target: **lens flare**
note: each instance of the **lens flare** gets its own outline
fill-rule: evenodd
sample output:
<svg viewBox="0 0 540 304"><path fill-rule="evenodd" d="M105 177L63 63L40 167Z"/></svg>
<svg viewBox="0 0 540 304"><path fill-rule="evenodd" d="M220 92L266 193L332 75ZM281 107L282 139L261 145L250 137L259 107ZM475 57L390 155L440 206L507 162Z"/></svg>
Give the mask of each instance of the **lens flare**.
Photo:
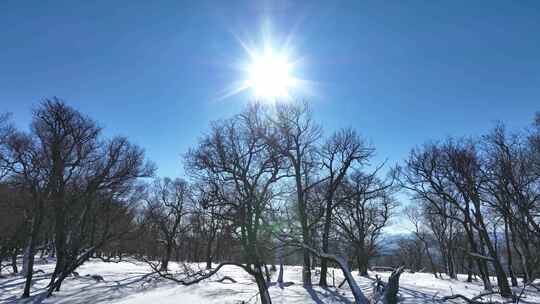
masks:
<svg viewBox="0 0 540 304"><path fill-rule="evenodd" d="M276 54L271 50L267 50L261 55L254 55L252 63L248 67L248 78L246 81L245 86L253 90L255 97L260 99L263 98L273 99L283 97L287 97L289 94L288 90L294 85L294 78L290 76L291 65L285 55Z"/></svg>
<svg viewBox="0 0 540 304"><path fill-rule="evenodd" d="M313 90L316 83L312 81L300 78L297 76L305 73L305 58L298 58L296 50L292 46L293 37L291 33L282 43L276 43L281 39L272 39L271 35L266 31L262 31L265 33L260 41L254 42L250 39L242 40L236 35L234 35L239 44L245 52L246 58L236 60L236 62L231 64L234 68L242 72L242 76L231 82L218 96L218 100L223 100L236 95L248 93L249 98L254 98L258 101L267 103L286 102L293 100L300 94L306 94L313 95Z"/></svg>

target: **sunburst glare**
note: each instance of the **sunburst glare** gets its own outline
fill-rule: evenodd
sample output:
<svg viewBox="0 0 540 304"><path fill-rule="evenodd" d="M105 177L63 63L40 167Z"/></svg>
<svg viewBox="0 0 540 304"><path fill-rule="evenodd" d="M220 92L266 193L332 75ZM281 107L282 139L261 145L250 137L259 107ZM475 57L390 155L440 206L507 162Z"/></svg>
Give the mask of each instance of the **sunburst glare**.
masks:
<svg viewBox="0 0 540 304"><path fill-rule="evenodd" d="M289 96L288 90L293 87L295 82L293 77L289 74L292 67L286 56L282 54L276 54L272 49L268 49L261 55L254 55L251 63L248 68L248 78L245 83L245 87L252 89L254 94L257 99L268 99L285 98Z"/></svg>
<svg viewBox="0 0 540 304"><path fill-rule="evenodd" d="M237 37L239 43L242 47L247 55L247 59L245 59L237 66L242 74L224 93L220 99L224 99L241 93L246 92L253 98L259 101L268 103L285 102L293 98L294 94L307 89L309 82L295 76L298 66L299 61L292 57L293 53L291 49L289 39L281 48L271 44L272 39L263 39L262 47L255 47L246 43Z"/></svg>

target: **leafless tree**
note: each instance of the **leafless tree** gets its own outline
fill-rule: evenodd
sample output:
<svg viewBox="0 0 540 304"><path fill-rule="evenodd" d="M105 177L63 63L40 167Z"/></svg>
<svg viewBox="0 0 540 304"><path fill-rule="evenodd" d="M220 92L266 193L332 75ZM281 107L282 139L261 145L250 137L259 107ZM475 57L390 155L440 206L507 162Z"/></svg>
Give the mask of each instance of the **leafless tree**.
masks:
<svg viewBox="0 0 540 304"><path fill-rule="evenodd" d="M272 142L273 148L286 158L288 162L290 174L293 178L296 198L296 204L298 220L300 222L302 242L307 246L311 246L313 241L311 234L312 227L318 223L320 216L316 216L315 220L310 221L309 206L308 198L313 188L323 181L319 176L320 161L318 150L322 134L320 126L315 123L309 108L306 103L302 104L280 104L276 106L276 113L273 122L273 126L277 129L277 133L276 139ZM311 285L311 266L310 251L303 247L303 273L302 278L303 284L307 286Z"/></svg>
<svg viewBox="0 0 540 304"><path fill-rule="evenodd" d="M149 193L147 199L147 214L149 222L156 226L159 233L159 243L163 246L164 252L161 261L161 271L167 271L169 261L174 248L176 247L178 237L188 229L186 219L193 206L193 198L187 182L180 179L175 179L166 178L162 179L156 179L150 187Z"/></svg>
<svg viewBox="0 0 540 304"><path fill-rule="evenodd" d="M438 278L438 270L436 262L434 260L433 255L430 248L432 243L433 235L431 231L427 227L424 223L424 219L425 215L423 211L418 209L416 206L409 206L404 210L407 216L414 227L414 231L413 232L415 236L422 244L426 255L429 261L432 273L434 274L435 278Z"/></svg>
<svg viewBox="0 0 540 304"><path fill-rule="evenodd" d="M146 162L144 156L144 150L132 144L125 138L119 137L101 143L96 152L96 156L76 177L73 182L69 197L73 204L69 210L72 215L63 232L70 231L70 239L65 245L67 259L59 266L57 257L57 270L53 274L49 290L49 296L55 290L59 290L64 279L83 263L98 249L102 247L112 240L120 238L131 231L131 225L125 225L122 230L119 226L112 230L118 222L112 222L114 215L118 217L122 214L130 213L129 209L137 202L138 196L136 185L139 178L152 176L154 169L153 164ZM100 217L98 212L102 210L106 212L104 217ZM56 251L58 256L60 247L56 244ZM96 238L96 232L100 233Z"/></svg>
<svg viewBox="0 0 540 304"><path fill-rule="evenodd" d="M484 162L483 171L487 181L483 188L485 200L493 209L495 213L501 216L505 226L504 230L506 243L508 271L514 285L517 285L512 264L512 247L515 248L521 263L525 281L533 280L536 276L535 271L536 265L540 265L540 259L533 253L540 249L540 227L538 223L538 215L540 211L540 175L535 169L535 153L530 141L518 134L514 135L508 135L503 125L499 125L488 135L483 137ZM512 241L513 246L509 246Z"/></svg>
<svg viewBox="0 0 540 304"><path fill-rule="evenodd" d="M15 132L15 129L10 120L11 114L9 113L0 113L0 182L9 173L10 165L13 160L8 158L9 150L8 152L9 141Z"/></svg>
<svg viewBox="0 0 540 304"><path fill-rule="evenodd" d="M239 236L247 263L243 268L255 278L259 289L261 303L266 304L272 302L268 293L268 287L263 275L263 265L260 238L265 214L269 209L276 191L276 184L283 176L284 160L269 143L276 139L272 129L264 118L265 112L261 105L253 104L245 111L231 119L213 123L210 134L202 138L197 148L191 150L186 156L186 166L192 176L199 182L207 185L211 198L207 203L211 205L215 205L227 211L230 220L234 222L239 231Z"/></svg>
<svg viewBox="0 0 540 304"><path fill-rule="evenodd" d="M484 215L486 206L481 190L486 181L483 177L478 153L474 142L467 140L459 141L449 140L445 143L427 145L423 150L414 150L402 171L402 185L413 192L417 197L428 202L441 213L441 216L450 217L461 223L468 237L469 243L470 255L477 260L479 270L483 279L485 288L491 291L491 286L487 264L488 260L493 266L497 277L501 295L506 296L511 296L511 291L498 253L490 237ZM447 201L460 211L460 217L454 217L442 210L437 202L441 200Z"/></svg>
<svg viewBox="0 0 540 304"><path fill-rule="evenodd" d="M362 173L358 171L351 175L346 184L342 200L345 200L339 206L336 212L336 222L345 238L348 239L352 246L360 275L367 276L367 270L370 258L376 254L380 238L384 228L388 226L390 218L398 204L394 196L395 190L392 181L382 181L376 176L377 170L369 174Z"/></svg>
<svg viewBox="0 0 540 304"><path fill-rule="evenodd" d="M32 205L29 209L29 215L27 218L29 229L26 239L24 252L23 265L23 273L26 277L25 287L23 293L23 297L28 297L30 294L30 290L33 274L34 256L38 243L42 226L45 208L45 202L49 199L50 187L48 180L48 168L46 160L42 153L43 147L41 147L36 136L20 132L17 132L9 137L4 147L6 161L9 165L10 183L29 194Z"/></svg>
<svg viewBox="0 0 540 304"><path fill-rule="evenodd" d="M33 261L36 248L41 237L45 211L52 210L53 219L46 219L50 224L54 223L53 233L56 257L56 265L49 286L49 295L55 290L59 290L62 282L71 272L87 260L94 251L105 244L111 237L112 217L116 211L127 212L122 202L130 192L135 181L140 177L149 176L153 170L153 165L145 163L143 150L120 137L109 140L101 140L99 127L90 119L67 105L61 100L55 98L43 101L33 113L33 118L29 133L15 132L2 147L8 164L10 183L29 194L32 203L29 232L27 238L23 264L26 274L26 282L23 297L29 297L33 271ZM104 216L98 218L99 212L105 212Z"/></svg>
<svg viewBox="0 0 540 304"><path fill-rule="evenodd" d="M351 129L344 129L335 133L328 139L321 149L321 156L325 180L323 184L324 191L323 196L325 205L324 208L324 224L322 236L322 251L329 254L329 243L330 231L332 227L334 211L337 206L338 199L336 197L336 193L346 177L348 172L351 167L359 167L366 164L370 157L373 155L374 149L368 147L355 131ZM327 286L327 259L322 259L319 285L323 286Z"/></svg>

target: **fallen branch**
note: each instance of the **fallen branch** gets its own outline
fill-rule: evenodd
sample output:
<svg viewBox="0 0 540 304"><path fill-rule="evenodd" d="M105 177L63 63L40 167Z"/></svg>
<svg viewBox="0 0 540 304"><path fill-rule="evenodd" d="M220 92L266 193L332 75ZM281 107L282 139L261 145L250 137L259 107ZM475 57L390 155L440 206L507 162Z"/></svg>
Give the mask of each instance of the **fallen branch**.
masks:
<svg viewBox="0 0 540 304"><path fill-rule="evenodd" d="M472 252L468 252L468 254L472 257L479 259L488 261L493 262L494 260L493 258L476 253Z"/></svg>
<svg viewBox="0 0 540 304"><path fill-rule="evenodd" d="M237 281L232 278L228 276L225 276L220 279L215 282L219 282L221 283L227 280L231 282L232 283L237 283Z"/></svg>
<svg viewBox="0 0 540 304"><path fill-rule="evenodd" d="M470 304L486 304L486 302L481 301L477 301L480 299L484 297L489 295L498 294L498 292L492 291L493 292L489 292L483 293L471 298L469 298L461 294L455 294L450 296L446 296L439 299L445 301L457 299L461 299L465 301ZM511 303L514 301L510 302Z"/></svg>
<svg viewBox="0 0 540 304"><path fill-rule="evenodd" d="M215 268L207 272L203 270L196 272L188 273L187 278L180 279L175 277L171 274L167 272L162 271L157 265L153 263L149 263L150 266L155 273L164 278L186 286L196 284L215 275L222 267L228 265L240 267L250 274L254 275L253 271L246 266L238 263L230 262L222 262ZM231 277L230 279L234 281Z"/></svg>
<svg viewBox="0 0 540 304"><path fill-rule="evenodd" d="M108 263L120 263L123 261L121 260L112 260L109 256L108 258L104 258L100 256L96 257L98 258L102 261Z"/></svg>
<svg viewBox="0 0 540 304"><path fill-rule="evenodd" d="M393 270L389 278L387 283L385 283L381 280L380 276L376 275L376 279L374 283L374 287L375 303L381 302L384 304L393 304L397 303L398 299L397 295L399 290L399 281L400 275L404 272L405 268L402 266Z"/></svg>
<svg viewBox="0 0 540 304"><path fill-rule="evenodd" d="M298 242L293 242L291 243L285 243L284 245L294 246L306 249L316 256L320 258L324 258L333 261L339 265L355 299L355 304L368 304L369 302L352 276L349 270L349 266L347 262L343 258L336 255L320 252L305 244Z"/></svg>

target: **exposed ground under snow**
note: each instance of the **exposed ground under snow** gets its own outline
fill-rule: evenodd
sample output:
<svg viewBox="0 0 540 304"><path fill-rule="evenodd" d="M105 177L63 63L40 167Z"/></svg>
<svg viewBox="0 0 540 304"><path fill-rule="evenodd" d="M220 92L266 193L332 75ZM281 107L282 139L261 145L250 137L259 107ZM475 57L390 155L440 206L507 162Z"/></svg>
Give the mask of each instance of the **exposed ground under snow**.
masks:
<svg viewBox="0 0 540 304"><path fill-rule="evenodd" d="M19 299L24 285L24 279L18 275L6 275L0 279L0 303L82 303L163 304L234 303L254 303L258 301L256 284L242 269L232 266L225 267L214 277L198 284L190 286L181 286L176 283L149 274L151 269L144 263L135 261L116 263L106 263L96 259L86 263L78 269L80 278L69 277L62 286L62 290L49 299L43 296L54 264L39 264L35 266L46 273L36 273L31 298L23 300ZM403 273L400 282L400 295L403 303L436 303L438 297L460 293L470 298L484 292L480 282L466 283L463 276L459 280L437 279L426 273ZM285 266L284 281L295 283L287 287L271 283L270 292L273 303L353 303L353 297L346 285L342 288L321 288L316 285L312 288L304 288L301 283L301 266ZM360 277L355 272L354 276L368 298L372 291L372 279ZM527 289L520 303L540 303L540 293ZM225 275L233 277L238 283L220 283L215 281ZM339 284L343 279L341 272L335 269L335 285ZM90 275L97 274L104 278L104 282L98 282L84 275ZM388 278L389 272L370 273L371 278L378 274L384 279ZM521 293L521 288L515 288L517 294ZM456 300L448 303L463 303ZM319 282L315 276L312 282ZM178 267L174 262L171 267ZM332 284L331 276L328 283ZM275 273L272 281L276 279ZM501 300L494 297L493 300Z"/></svg>

